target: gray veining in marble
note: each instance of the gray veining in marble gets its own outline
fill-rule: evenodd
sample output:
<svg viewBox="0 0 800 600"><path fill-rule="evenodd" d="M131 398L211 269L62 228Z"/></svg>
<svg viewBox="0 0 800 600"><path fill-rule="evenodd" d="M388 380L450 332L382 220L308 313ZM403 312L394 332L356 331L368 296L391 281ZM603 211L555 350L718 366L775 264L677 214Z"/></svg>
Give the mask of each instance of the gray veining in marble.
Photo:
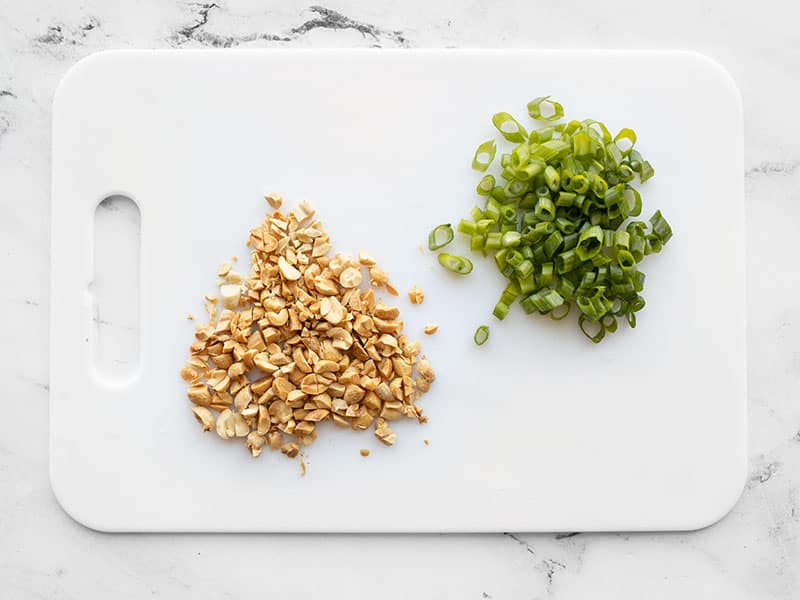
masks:
<svg viewBox="0 0 800 600"><path fill-rule="evenodd" d="M775 600L800 597L800 403L800 288L795 258L800 211L800 139L794 117L800 98L800 42L796 4L789 1L736 2L679 0L668 3L453 0L404 2L342 0L319 7L294 1L220 0L212 3L148 0L137 2L0 0L0 259L4 281L0 291L6 333L0 354L3 384L0 443L0 597L56 599L115 598L348 598L635 599L710 598ZM739 83L745 108L748 281L749 403L751 475L739 503L721 523L696 533L428 535L418 536L350 535L106 535L87 530L62 513L50 490L47 476L49 171L50 109L53 92L62 74L81 57L104 48L236 47L431 47L672 48L700 50L723 63ZM697 310L714 310L705 301Z"/></svg>

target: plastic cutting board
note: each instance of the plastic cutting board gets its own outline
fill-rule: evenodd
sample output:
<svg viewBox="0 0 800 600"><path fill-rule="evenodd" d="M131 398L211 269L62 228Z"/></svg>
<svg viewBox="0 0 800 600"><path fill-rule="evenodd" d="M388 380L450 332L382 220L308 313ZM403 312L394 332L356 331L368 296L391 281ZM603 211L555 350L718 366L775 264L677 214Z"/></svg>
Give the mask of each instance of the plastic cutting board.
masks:
<svg viewBox="0 0 800 600"><path fill-rule="evenodd" d="M678 52L239 50L231 51L113 51L90 56L68 71L55 96L53 124L51 400L51 482L64 510L90 528L125 531L557 531L694 529L710 524L730 510L743 487L746 469L746 386L742 107L733 79L717 64L697 54ZM242 443L225 442L198 428L178 374L194 330L185 313L201 313L199 298L213 290L217 264L235 254L246 260L245 238L266 211L261 194L277 189L291 203L307 198L324 222L338 251L371 251L403 293L416 283L427 295L421 307L398 298L409 335L420 338L424 323L438 322L440 332L421 341L439 377L423 402L430 423L397 422L398 444L382 448L369 431L359 434L327 425L306 453L307 474L277 452L252 460ZM624 326L597 347L583 338L572 318L559 323L513 311L505 322L497 324L489 314L504 285L491 260L477 260L472 276L459 278L441 270L432 253L419 251L433 225L456 221L474 205L478 174L469 168L475 146L495 134L489 118L496 111L510 111L527 124L526 101L547 93L562 101L569 117L603 119L612 130L632 126L657 175L642 187L645 217L660 207L676 232L665 252L645 259L647 305L634 331ZM93 342L94 215L100 200L119 192L135 200L141 213L140 273L128 295L140 302L140 366L130 378L113 381L98 374ZM478 349L471 333L481 322L491 325L491 340Z"/></svg>

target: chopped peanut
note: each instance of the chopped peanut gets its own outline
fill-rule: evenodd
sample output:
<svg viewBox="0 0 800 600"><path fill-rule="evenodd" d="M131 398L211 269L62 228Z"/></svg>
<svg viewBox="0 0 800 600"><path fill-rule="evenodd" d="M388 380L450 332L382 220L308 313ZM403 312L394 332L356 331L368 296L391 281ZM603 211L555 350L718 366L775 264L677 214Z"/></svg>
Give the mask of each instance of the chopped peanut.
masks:
<svg viewBox="0 0 800 600"><path fill-rule="evenodd" d="M374 435L385 445L390 446L394 444L396 440L396 435L387 424L385 419L380 418L377 420Z"/></svg>
<svg viewBox="0 0 800 600"><path fill-rule="evenodd" d="M221 279L218 296L205 296L210 322L196 327L190 358L179 373L186 383L194 417L205 431L215 430L222 439L241 438L254 458L268 447L295 459L301 445L311 444L318 436L318 425L326 420L357 431L374 426L375 437L389 447L398 439L387 423L407 417L427 422L415 400L429 389L436 376L426 358L418 359L420 344L405 337L399 308L386 305L375 296L375 288L384 287L389 294L398 295L387 275L368 254L360 253L357 259L344 254L329 255L332 245L313 209L304 203L284 216L279 210L283 199L275 193L264 196L274 211L250 232L251 263L249 276L231 270L232 260L222 263L216 273ZM422 292L414 287L408 298L422 302ZM369 285L362 289L364 267L369 273ZM424 333L431 334L437 326L427 325ZM369 456L369 449L360 449L361 456Z"/></svg>
<svg viewBox="0 0 800 600"><path fill-rule="evenodd" d="M200 406L194 406L192 409L194 415L196 419L202 426L204 431L210 431L214 426L215 422L213 414L208 408Z"/></svg>
<svg viewBox="0 0 800 600"><path fill-rule="evenodd" d="M424 299L424 294L422 290L414 286L408 293L409 300L412 304L417 305L422 303Z"/></svg>
<svg viewBox="0 0 800 600"><path fill-rule="evenodd" d="M376 287L381 287L385 285L388 281L388 274L382 269L376 266L372 266L369 271L370 277L370 284Z"/></svg>
<svg viewBox="0 0 800 600"><path fill-rule="evenodd" d="M279 194L273 193L269 193L264 196L264 198L273 209L278 210L281 208L282 202L282 198Z"/></svg>
<svg viewBox="0 0 800 600"><path fill-rule="evenodd" d="M221 286L220 287L220 295L224 309L232 309L238 306L241 295L241 286L232 284L226 284Z"/></svg>

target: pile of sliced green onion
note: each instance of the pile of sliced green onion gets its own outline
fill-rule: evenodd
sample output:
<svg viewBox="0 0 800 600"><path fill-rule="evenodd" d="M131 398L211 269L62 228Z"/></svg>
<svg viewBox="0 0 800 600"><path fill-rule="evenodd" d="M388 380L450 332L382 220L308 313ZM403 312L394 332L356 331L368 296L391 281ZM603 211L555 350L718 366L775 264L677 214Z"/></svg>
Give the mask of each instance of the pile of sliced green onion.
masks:
<svg viewBox="0 0 800 600"><path fill-rule="evenodd" d="M461 219L456 231L469 236L471 251L493 256L498 269L509 281L492 313L502 321L516 300L527 314L538 313L559 320L567 317L574 303L579 311L578 326L591 341L598 344L607 333L616 332L619 318L636 327L636 313L646 305L642 295L645 276L638 266L646 255L660 251L673 235L670 226L658 210L648 221L630 220L642 214L642 198L632 183L638 173L640 184L653 176L654 170L635 148L637 134L627 127L612 137L604 123L589 119L548 125L529 132L509 113L496 113L491 120L504 138L515 145L509 153L500 155L501 172L499 180L487 173L477 185L477 193L487 199L482 207L473 207L470 219ZM527 104L530 117L540 121L557 121L564 116L563 106L543 96ZM471 166L484 173L496 157L497 146L493 139L478 146ZM438 262L455 273L468 274L473 264L463 257L440 253ZM439 250L453 239L450 225L436 227L429 240L429 248Z"/></svg>

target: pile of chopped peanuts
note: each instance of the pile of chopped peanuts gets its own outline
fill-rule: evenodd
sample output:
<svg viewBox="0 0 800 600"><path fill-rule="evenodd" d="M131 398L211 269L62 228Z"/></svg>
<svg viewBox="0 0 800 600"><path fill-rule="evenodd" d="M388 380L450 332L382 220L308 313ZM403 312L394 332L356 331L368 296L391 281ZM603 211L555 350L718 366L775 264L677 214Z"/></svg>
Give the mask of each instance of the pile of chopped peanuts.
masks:
<svg viewBox="0 0 800 600"><path fill-rule="evenodd" d="M431 387L436 375L424 356L418 359L420 344L406 339L398 307L387 306L377 299L374 288L385 287L390 294L397 295L386 274L371 257L363 253L356 259L340 253L330 257L330 238L305 202L285 215L280 212L281 198L273 193L265 197L273 210L250 234L247 244L251 249L251 269L248 278L234 271L228 262L219 267L219 296L205 296L210 322L197 327L188 362L179 374L186 381L194 415L205 431L215 430L222 439L242 438L253 456L258 457L266 445L292 458L316 439L319 424L330 419L336 425L363 431L374 425L374 435L388 447L397 441L389 422L406 417L427 422L416 400Z"/></svg>

